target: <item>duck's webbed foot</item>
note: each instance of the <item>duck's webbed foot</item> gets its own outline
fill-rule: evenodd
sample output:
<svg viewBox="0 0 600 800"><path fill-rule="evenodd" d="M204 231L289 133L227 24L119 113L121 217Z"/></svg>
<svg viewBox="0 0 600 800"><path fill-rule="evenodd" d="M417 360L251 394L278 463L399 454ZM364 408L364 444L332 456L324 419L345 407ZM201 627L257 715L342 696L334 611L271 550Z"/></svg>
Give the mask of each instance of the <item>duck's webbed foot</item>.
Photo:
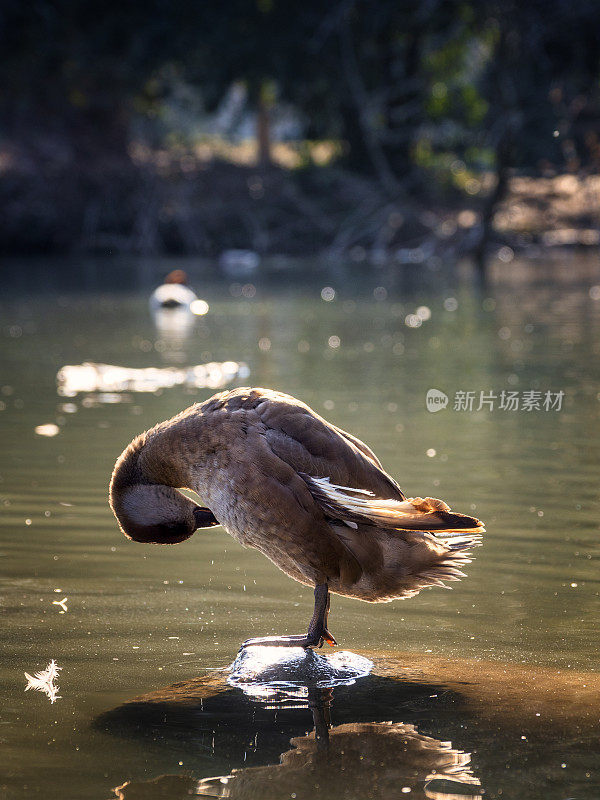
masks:
<svg viewBox="0 0 600 800"><path fill-rule="evenodd" d="M327 620L330 601L327 583L318 585L315 589L315 610L306 634L302 635L272 636L248 639L242 644L242 648L253 646L278 646L307 648L312 647L322 647L325 641L332 646L338 644L327 628Z"/></svg>

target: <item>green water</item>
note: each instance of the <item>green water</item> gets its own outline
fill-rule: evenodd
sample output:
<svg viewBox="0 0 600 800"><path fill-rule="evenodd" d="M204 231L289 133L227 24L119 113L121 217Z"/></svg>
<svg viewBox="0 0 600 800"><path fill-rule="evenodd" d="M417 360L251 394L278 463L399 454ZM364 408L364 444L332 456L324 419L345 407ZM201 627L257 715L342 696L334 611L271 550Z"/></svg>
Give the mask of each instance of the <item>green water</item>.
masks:
<svg viewBox="0 0 600 800"><path fill-rule="evenodd" d="M147 546L123 540L107 503L107 486L114 460L134 435L213 393L213 389L170 388L157 393L58 396L55 377L60 367L91 361L130 367L186 365L234 360L248 364L249 377L228 384L266 386L298 396L327 418L365 440L409 495L433 495L485 521L488 532L465 579L450 592L434 588L409 601L374 606L333 596L330 628L345 650L422 653L474 660L593 673L597 668L597 632L599 608L598 467L600 448L600 307L597 264L573 259L563 264L511 264L481 293L459 274L430 276L424 285L384 272L363 276L354 271L313 272L307 279L266 281L244 290L214 278L199 291L211 307L183 340L159 334L148 310L148 288L111 291L97 262L88 269L87 287L69 288L51 280L27 283L13 267L14 285L1 301L0 452L1 675L4 696L0 718L0 786L9 798L108 798L119 784L187 771L199 779L240 768L241 749L204 743L173 730L144 738L99 726L98 717L138 695L227 666L247 636L303 631L311 614L312 592L287 578L257 552L244 550L218 527L174 548ZM597 750L574 729L558 738L549 768L553 770L563 740L578 751L544 794L524 768L502 773L510 743L497 728L498 760L489 752L476 772L488 797L596 798L600 793ZM282 736L277 714L261 722L264 742L249 747L254 765L276 764L290 737L310 730L310 720L301 716ZM561 410L508 411L497 408L501 391L564 392ZM53 658L61 666L59 699L53 704L40 692L24 692L27 673L43 669ZM449 395L448 408L430 414L424 400L430 387ZM419 722L410 703L380 717L406 723ZM475 391L474 411L454 411L454 397L459 391ZM405 323L420 306L432 313L418 328ZM477 410L481 391L498 395L494 409ZM445 742L458 728L433 730L431 717L426 733ZM59 434L50 438L34 433L41 424L57 424ZM468 734L452 745L470 753L478 750ZM332 302L320 297L325 285L337 290ZM232 737L240 727L239 714L231 716ZM138 269L140 284L155 272ZM65 612L54 602L67 598Z"/></svg>

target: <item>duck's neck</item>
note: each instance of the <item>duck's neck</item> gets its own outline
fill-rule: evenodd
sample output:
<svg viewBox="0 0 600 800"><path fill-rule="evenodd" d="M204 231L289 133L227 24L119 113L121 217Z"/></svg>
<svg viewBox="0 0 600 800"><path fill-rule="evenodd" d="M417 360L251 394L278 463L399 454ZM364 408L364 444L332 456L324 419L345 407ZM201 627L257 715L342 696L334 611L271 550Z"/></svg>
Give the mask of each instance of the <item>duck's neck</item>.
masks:
<svg viewBox="0 0 600 800"><path fill-rule="evenodd" d="M199 526L195 517L196 505L175 488L189 484L175 459L160 456L160 439L151 443L151 448L147 451L146 433L141 435L128 446L116 463L110 486L110 504L123 532L130 538L140 542L175 543L188 538Z"/></svg>
<svg viewBox="0 0 600 800"><path fill-rule="evenodd" d="M138 462L141 478L146 481L176 488L195 488L197 473L204 459L204 455L210 447L210 432L205 420L197 407L192 407L176 417L160 424L143 435L143 444L139 451Z"/></svg>

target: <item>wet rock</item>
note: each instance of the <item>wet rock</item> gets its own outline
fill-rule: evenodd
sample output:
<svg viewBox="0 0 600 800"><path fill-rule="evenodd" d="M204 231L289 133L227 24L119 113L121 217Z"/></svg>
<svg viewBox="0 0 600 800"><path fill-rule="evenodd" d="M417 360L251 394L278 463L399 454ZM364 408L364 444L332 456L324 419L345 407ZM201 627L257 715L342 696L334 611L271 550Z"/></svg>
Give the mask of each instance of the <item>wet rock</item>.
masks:
<svg viewBox="0 0 600 800"><path fill-rule="evenodd" d="M366 658L348 651L342 651L330 654L320 654L311 649L261 646L252 646L241 650L231 667L231 672L227 682L232 686L240 688L247 694L255 698L267 697L275 690L297 690L299 696L305 696L311 688L331 688L336 686L351 685L359 678L369 675L373 667L373 662Z"/></svg>

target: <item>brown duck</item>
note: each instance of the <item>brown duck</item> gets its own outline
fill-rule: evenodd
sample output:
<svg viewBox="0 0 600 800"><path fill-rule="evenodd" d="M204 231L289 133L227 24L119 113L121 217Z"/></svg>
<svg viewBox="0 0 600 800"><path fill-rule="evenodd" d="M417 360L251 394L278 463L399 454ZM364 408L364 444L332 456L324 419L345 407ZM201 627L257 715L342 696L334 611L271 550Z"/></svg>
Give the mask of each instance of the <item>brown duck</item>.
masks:
<svg viewBox="0 0 600 800"><path fill-rule="evenodd" d="M183 542L198 529L220 524L241 544L258 549L290 577L315 589L315 611L305 635L255 638L243 643L311 647L337 643L327 628L329 591L369 602L383 602L416 595L422 588L462 578L461 567L470 561L468 549L480 543L483 524L473 517L451 512L443 501L432 498L406 498L393 478L386 473L374 453L360 440L323 419L305 404L286 394L264 389L242 388L220 393L137 436L118 458L110 482L110 504L124 534L135 541L168 544ZM195 491L209 507L199 507L176 488L182 487Z"/></svg>

